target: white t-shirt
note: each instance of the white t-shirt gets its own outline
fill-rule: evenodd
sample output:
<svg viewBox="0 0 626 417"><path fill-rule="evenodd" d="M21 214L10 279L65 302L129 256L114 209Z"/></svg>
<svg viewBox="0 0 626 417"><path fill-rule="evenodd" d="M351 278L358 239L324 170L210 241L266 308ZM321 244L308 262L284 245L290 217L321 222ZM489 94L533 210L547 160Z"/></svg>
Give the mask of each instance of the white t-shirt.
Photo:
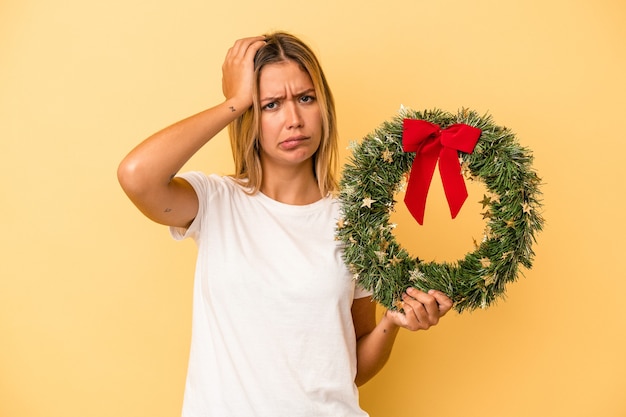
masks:
<svg viewBox="0 0 626 417"><path fill-rule="evenodd" d="M260 193L250 196L230 178L193 172L182 175L193 187L199 197L199 210L196 218L188 229L170 228L174 239L193 238L198 246L193 305L192 340L182 417L347 417L368 416L358 405L358 391L354 381L356 370L356 343L351 311L352 299L367 296L367 292L357 286L343 262L340 245L334 234L339 212L338 200L326 198L309 205L296 206L280 203Z"/></svg>

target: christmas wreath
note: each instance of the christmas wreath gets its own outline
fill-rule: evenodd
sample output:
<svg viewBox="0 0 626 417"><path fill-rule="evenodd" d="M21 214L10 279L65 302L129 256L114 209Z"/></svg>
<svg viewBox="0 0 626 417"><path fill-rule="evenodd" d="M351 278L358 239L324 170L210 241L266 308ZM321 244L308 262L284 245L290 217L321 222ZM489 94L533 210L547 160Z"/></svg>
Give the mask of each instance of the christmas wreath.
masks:
<svg viewBox="0 0 626 417"><path fill-rule="evenodd" d="M453 300L457 311L486 308L505 292L505 285L517 279L520 265L531 269L534 253L532 249L536 232L541 231L544 221L540 213L540 179L532 167L532 154L520 146L512 130L495 124L490 115L481 116L474 111L462 109L456 115L437 109L420 112L402 107L393 120L383 122L375 131L365 136L361 143L351 143L352 156L343 169L339 193L342 215L337 224L336 236L344 245L344 259L359 284L372 292L373 299L389 309L398 309L401 294L410 286L423 290L436 289L444 292ZM423 224L425 202L431 178L437 163L452 217L456 216L467 196L464 180L482 181L487 189L481 202L484 211L482 215L486 222L482 242L475 242L475 250L458 261L440 263L423 261L410 255L396 240L389 217L395 206L395 194L406 189L405 202L418 223Z"/></svg>

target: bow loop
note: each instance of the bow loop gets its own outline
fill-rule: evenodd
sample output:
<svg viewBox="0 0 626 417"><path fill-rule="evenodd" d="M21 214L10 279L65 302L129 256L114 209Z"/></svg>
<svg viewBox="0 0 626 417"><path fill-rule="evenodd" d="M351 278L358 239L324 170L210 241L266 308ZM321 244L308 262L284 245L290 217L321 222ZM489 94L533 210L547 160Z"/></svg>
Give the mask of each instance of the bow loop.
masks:
<svg viewBox="0 0 626 417"><path fill-rule="evenodd" d="M416 119L404 119L402 142L404 152L416 152L411 170L405 198L405 204L420 226L423 222L427 195L437 161L442 181L452 218L456 217L467 197L467 190L462 176L457 151L472 153L475 146L481 134L481 130L466 124L454 124L445 129L441 129L439 125Z"/></svg>
<svg viewBox="0 0 626 417"><path fill-rule="evenodd" d="M418 152L420 148L424 145L424 142L430 139L434 139L439 135L440 129L438 125L427 122L423 120L409 119L404 119L403 124L403 138L402 143L404 152Z"/></svg>
<svg viewBox="0 0 626 417"><path fill-rule="evenodd" d="M442 146L451 148L466 153L472 153L481 133L480 129L464 124L453 124L441 132L441 142Z"/></svg>

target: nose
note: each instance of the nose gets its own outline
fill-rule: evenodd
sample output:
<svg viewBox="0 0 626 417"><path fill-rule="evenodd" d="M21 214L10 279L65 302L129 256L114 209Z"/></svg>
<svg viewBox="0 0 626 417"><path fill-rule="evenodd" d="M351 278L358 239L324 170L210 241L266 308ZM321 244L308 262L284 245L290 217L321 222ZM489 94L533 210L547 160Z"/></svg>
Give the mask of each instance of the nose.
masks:
<svg viewBox="0 0 626 417"><path fill-rule="evenodd" d="M285 115L286 119L287 127L291 129L294 128L302 127L303 123L302 114L301 116L301 111L296 102L290 101L286 108L286 113Z"/></svg>

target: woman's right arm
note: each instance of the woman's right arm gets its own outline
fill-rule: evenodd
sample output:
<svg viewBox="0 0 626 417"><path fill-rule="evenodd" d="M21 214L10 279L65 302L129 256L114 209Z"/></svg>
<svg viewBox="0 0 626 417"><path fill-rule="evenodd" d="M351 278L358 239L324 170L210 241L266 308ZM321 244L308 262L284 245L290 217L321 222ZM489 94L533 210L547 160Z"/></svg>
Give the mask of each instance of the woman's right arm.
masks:
<svg viewBox="0 0 626 417"><path fill-rule="evenodd" d="M252 102L253 72L253 60L256 53L264 44L263 37L254 37L238 40L228 52L223 67L223 89L226 100L220 104L176 123L156 133L138 145L123 159L118 168L118 178L123 190L144 215L156 222L170 226L187 227L195 218L198 208L198 198L189 183L174 176L192 156L212 138L251 106Z"/></svg>

